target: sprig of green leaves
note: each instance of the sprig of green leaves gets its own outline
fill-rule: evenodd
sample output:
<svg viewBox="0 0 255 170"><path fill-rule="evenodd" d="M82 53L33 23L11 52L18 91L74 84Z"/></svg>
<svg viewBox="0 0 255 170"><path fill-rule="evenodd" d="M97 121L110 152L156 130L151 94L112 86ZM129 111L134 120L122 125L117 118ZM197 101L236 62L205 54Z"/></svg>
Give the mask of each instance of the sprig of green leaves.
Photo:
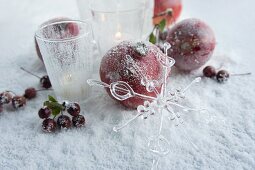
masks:
<svg viewBox="0 0 255 170"><path fill-rule="evenodd" d="M52 110L52 114L55 118L58 114L60 114L63 109L64 111L64 106L62 104L58 103L58 102L54 97L49 95L48 98L48 100L44 102L44 104L42 105L46 106Z"/></svg>
<svg viewBox="0 0 255 170"><path fill-rule="evenodd" d="M157 37L155 37L160 35L154 35L154 31L157 30L160 32L158 33L162 33L164 30L166 26L166 19L162 19L159 24L156 24L153 29L150 35L149 36L149 42L153 43L151 44L156 44L157 43L156 40L157 42Z"/></svg>

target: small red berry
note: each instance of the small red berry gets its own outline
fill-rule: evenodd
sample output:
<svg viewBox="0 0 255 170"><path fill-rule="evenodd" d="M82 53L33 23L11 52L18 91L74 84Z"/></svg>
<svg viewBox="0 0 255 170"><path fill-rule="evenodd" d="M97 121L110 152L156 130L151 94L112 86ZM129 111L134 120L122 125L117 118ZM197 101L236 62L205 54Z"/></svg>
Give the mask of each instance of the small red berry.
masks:
<svg viewBox="0 0 255 170"><path fill-rule="evenodd" d="M50 86L52 86L49 78L48 75L46 75L40 78L40 82L42 87L47 89L50 88L52 87Z"/></svg>
<svg viewBox="0 0 255 170"><path fill-rule="evenodd" d="M11 102L13 96L12 95L10 92L4 92L0 93L0 104L7 104Z"/></svg>
<svg viewBox="0 0 255 170"><path fill-rule="evenodd" d="M14 96L12 99L12 106L16 109L22 107L26 104L26 98L22 96Z"/></svg>
<svg viewBox="0 0 255 170"><path fill-rule="evenodd" d="M42 130L45 132L50 133L55 131L57 126L56 127L56 122L52 119L49 118L45 119L42 123Z"/></svg>
<svg viewBox="0 0 255 170"><path fill-rule="evenodd" d="M37 92L35 88L31 87L32 88L27 88L25 91L24 97L28 99L31 99L36 97Z"/></svg>
<svg viewBox="0 0 255 170"><path fill-rule="evenodd" d="M73 125L75 127L81 127L85 125L85 119L83 115L78 115L76 117L75 115L72 119Z"/></svg>
<svg viewBox="0 0 255 170"><path fill-rule="evenodd" d="M73 116L75 116L79 115L80 111L80 107L78 103L69 103L66 108L68 113Z"/></svg>
<svg viewBox="0 0 255 170"><path fill-rule="evenodd" d="M205 77L207 77L211 78L216 76L216 69L212 66L207 66L203 69L203 73Z"/></svg>
<svg viewBox="0 0 255 170"><path fill-rule="evenodd" d="M52 113L51 109L46 106L45 106L39 110L38 113L39 117L42 119L48 118L51 114Z"/></svg>
<svg viewBox="0 0 255 170"><path fill-rule="evenodd" d="M67 129L71 127L71 122L70 118L66 115L62 115L58 117L57 123L60 128L62 128Z"/></svg>
<svg viewBox="0 0 255 170"><path fill-rule="evenodd" d="M219 83L223 83L223 82L227 81L230 75L229 74L226 70L221 70L217 73L216 78Z"/></svg>

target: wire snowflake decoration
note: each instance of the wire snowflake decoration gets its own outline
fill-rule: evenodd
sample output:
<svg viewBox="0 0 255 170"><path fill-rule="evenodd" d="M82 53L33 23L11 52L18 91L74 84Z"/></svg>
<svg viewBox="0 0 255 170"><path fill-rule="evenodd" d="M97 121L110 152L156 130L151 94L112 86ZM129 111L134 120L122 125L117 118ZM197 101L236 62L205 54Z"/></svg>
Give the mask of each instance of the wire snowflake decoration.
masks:
<svg viewBox="0 0 255 170"><path fill-rule="evenodd" d="M179 112L176 112L174 108L178 108L185 112L190 111L201 111L201 109L196 109L184 106L178 103L185 98L185 93L192 85L201 81L201 77L196 78L188 85L182 89L176 89L173 91L167 91L167 80L168 74L175 62L173 58L169 57L167 52L172 46L168 43L164 43L164 50L165 56L164 58L156 52L154 53L157 59L163 68L163 80L162 85L160 93L156 88L160 83L156 80L149 80L140 70L138 65L132 60L131 56L126 55L129 59L131 65L142 78L141 81L141 85L145 86L148 92L154 92L156 95L156 97L148 96L143 94L137 93L133 90L129 84L123 81L117 81L110 84L105 83L97 80L91 79L87 80L87 83L91 86L97 86L109 89L113 97L118 100L121 101L128 99L132 97L138 97L145 100L143 105L139 105L137 108L137 114L132 118L125 122L124 124L113 127L113 131L117 132L128 125L133 121L139 117L146 119L150 117L151 115L160 114L160 123L158 129L157 135L149 137L148 146L149 151L157 155L157 159L153 159L152 169L157 169L159 161L161 157L167 155L170 151L170 142L162 134L162 128L163 124L164 114L167 113L170 121L175 121L176 125L183 123L183 120Z"/></svg>

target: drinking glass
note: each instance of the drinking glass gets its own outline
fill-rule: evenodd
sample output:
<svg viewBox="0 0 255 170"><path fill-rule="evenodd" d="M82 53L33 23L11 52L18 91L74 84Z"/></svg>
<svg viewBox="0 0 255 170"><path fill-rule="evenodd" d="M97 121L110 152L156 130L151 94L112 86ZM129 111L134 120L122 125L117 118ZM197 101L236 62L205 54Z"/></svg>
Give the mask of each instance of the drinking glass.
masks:
<svg viewBox="0 0 255 170"><path fill-rule="evenodd" d="M101 52L101 56L105 54L110 48L125 40L140 39L142 38L142 34L144 21L145 9L145 0L95 0L91 2L90 7L92 15L93 30L94 30L96 40L98 44L100 52Z"/></svg>
<svg viewBox="0 0 255 170"><path fill-rule="evenodd" d="M65 100L76 101L80 102L88 97L89 93L89 88L86 82L87 79L91 78L92 73L93 69L93 56L94 40L90 23L84 21L72 20L65 20L67 21L56 22L47 24L43 26L37 30L35 35L49 77L56 96L60 100Z"/></svg>

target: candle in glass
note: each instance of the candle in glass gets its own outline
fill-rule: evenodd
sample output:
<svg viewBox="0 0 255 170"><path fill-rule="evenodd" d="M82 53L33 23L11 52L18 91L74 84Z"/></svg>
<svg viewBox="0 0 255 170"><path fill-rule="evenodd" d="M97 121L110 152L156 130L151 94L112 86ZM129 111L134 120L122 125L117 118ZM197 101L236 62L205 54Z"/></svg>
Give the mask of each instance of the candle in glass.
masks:
<svg viewBox="0 0 255 170"><path fill-rule="evenodd" d="M58 99L62 100L81 101L88 97L89 88L86 84L86 80L91 77L93 69L93 48L94 46L91 26L86 22L72 20L68 21L64 21L52 23L44 26L40 28L36 33L36 37L44 62L45 66L53 87L55 93Z"/></svg>
<svg viewBox="0 0 255 170"><path fill-rule="evenodd" d="M136 39L141 39L142 35L144 16L145 5L144 0L128 0L130 1L122 0L99 0L91 2L91 8L93 24L93 28L95 35L96 40L98 43L100 50L102 56L112 47L116 45L120 42L125 40Z"/></svg>

